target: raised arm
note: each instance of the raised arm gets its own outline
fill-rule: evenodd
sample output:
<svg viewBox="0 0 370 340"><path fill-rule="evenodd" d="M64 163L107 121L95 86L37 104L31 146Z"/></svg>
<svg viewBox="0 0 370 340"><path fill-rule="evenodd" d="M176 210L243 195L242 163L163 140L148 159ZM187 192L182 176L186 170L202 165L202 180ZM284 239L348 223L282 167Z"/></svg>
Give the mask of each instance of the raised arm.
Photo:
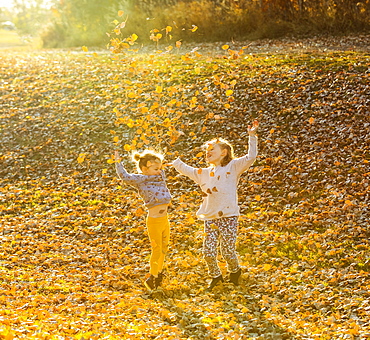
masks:
<svg viewBox="0 0 370 340"><path fill-rule="evenodd" d="M247 170L254 162L257 157L258 152L257 148L258 144L258 139L256 133L259 125L258 121L254 121L252 126L248 125L249 142L248 151L247 155L244 156L239 158L236 158L234 163L236 167L237 171L241 173Z"/></svg>
<svg viewBox="0 0 370 340"><path fill-rule="evenodd" d="M128 184L136 187L138 183L140 183L143 179L144 181L144 176L139 174L131 174L127 172L122 163L118 151L115 151L115 166L117 174L122 181Z"/></svg>
<svg viewBox="0 0 370 340"><path fill-rule="evenodd" d="M200 183L200 174L198 173L198 169L190 166L181 161L180 158L177 158L172 164L175 169L181 174L186 176L190 178L197 183Z"/></svg>

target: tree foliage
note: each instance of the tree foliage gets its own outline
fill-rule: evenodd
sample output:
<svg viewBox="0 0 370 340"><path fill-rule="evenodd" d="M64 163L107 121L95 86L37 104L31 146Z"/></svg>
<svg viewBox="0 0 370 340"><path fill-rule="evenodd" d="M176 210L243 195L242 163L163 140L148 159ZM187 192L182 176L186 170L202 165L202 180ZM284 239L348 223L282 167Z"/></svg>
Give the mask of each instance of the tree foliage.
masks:
<svg viewBox="0 0 370 340"><path fill-rule="evenodd" d="M35 0L31 2L24 0L13 0L13 5L12 9L9 13L9 17L14 23L20 35L36 35L42 29L48 15L48 11L45 7L45 0Z"/></svg>
<svg viewBox="0 0 370 340"><path fill-rule="evenodd" d="M43 40L46 47L87 45L92 46L103 46L107 43L106 32L109 32L118 10L123 10L129 19L126 23L126 31L130 34L138 34L140 44L150 44L150 32L154 29L161 29L167 26L173 26L173 33L178 40L191 41L225 41L262 38L270 38L294 34L301 35L310 35L326 33L342 33L366 31L370 26L369 18L370 0L355 1L333 0L230 0L180 0L127 0L123 1L113 0L105 1L93 0L89 1L69 0L55 2L52 12L52 23L43 33ZM196 34L188 33L194 25L200 28Z"/></svg>

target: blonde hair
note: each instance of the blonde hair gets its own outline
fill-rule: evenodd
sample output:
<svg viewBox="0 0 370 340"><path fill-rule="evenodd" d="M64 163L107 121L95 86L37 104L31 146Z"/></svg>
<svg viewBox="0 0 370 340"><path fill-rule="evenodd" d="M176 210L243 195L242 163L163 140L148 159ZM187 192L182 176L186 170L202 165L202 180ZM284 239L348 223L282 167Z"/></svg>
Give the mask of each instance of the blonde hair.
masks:
<svg viewBox="0 0 370 340"><path fill-rule="evenodd" d="M224 139L220 138L216 138L214 139L209 141L204 144L203 146L206 150L216 144L223 150L227 150L227 151L226 155L222 158L221 163L221 167L225 166L235 157L234 155L234 151L233 147L230 142Z"/></svg>
<svg viewBox="0 0 370 340"><path fill-rule="evenodd" d="M141 172L143 167L148 167L148 162L158 162L162 163L163 159L164 159L163 155L154 151L150 150L146 150L141 153L135 152L132 155L132 160L137 163L137 170Z"/></svg>

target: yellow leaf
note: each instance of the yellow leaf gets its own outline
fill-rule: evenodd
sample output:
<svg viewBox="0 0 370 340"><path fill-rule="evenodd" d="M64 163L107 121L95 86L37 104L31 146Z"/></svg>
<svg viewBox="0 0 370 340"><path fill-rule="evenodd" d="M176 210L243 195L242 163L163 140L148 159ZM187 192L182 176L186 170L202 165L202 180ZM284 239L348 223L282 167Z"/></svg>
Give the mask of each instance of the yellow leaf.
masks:
<svg viewBox="0 0 370 340"><path fill-rule="evenodd" d="M135 216L142 216L145 212L140 206L135 212Z"/></svg>
<svg viewBox="0 0 370 340"><path fill-rule="evenodd" d="M243 307L241 311L243 313L248 313L249 311L249 309L247 307Z"/></svg>
<svg viewBox="0 0 370 340"><path fill-rule="evenodd" d="M203 152L199 152L196 156L198 158L202 157L203 156Z"/></svg>
<svg viewBox="0 0 370 340"><path fill-rule="evenodd" d="M172 27L171 26L167 26L166 29L166 33L168 33L172 31Z"/></svg>
<svg viewBox="0 0 370 340"><path fill-rule="evenodd" d="M127 144L124 145L124 150L126 151L130 151L131 150L131 146Z"/></svg>
<svg viewBox="0 0 370 340"><path fill-rule="evenodd" d="M171 120L169 118L165 118L165 119L162 124L162 125L166 127L170 127L171 125Z"/></svg>
<svg viewBox="0 0 370 340"><path fill-rule="evenodd" d="M260 201L261 200L261 196L260 195L256 195L255 198L255 200Z"/></svg>
<svg viewBox="0 0 370 340"><path fill-rule="evenodd" d="M270 265L272 264L264 264L263 269L266 271L270 270L272 266Z"/></svg>
<svg viewBox="0 0 370 340"><path fill-rule="evenodd" d="M309 123L312 124L313 124L315 120L316 119L312 117L309 119Z"/></svg>
<svg viewBox="0 0 370 340"><path fill-rule="evenodd" d="M119 137L117 136L116 135L113 139L114 142L117 143L119 142Z"/></svg>
<svg viewBox="0 0 370 340"><path fill-rule="evenodd" d="M106 174L108 170L109 169L104 168L106 169L102 169L102 174Z"/></svg>
<svg viewBox="0 0 370 340"><path fill-rule="evenodd" d="M225 44L227 45L223 45L222 48L224 50L225 50L229 49L229 45Z"/></svg>
<svg viewBox="0 0 370 340"><path fill-rule="evenodd" d="M180 48L182 43L180 42L182 41L176 41L176 48Z"/></svg>
<svg viewBox="0 0 370 340"><path fill-rule="evenodd" d="M120 17L123 16L124 12L123 10L119 10L118 13L119 18Z"/></svg>
<svg viewBox="0 0 370 340"><path fill-rule="evenodd" d="M195 223L195 219L192 217L190 217L189 216L188 221L190 224L194 224Z"/></svg>
<svg viewBox="0 0 370 340"><path fill-rule="evenodd" d="M80 153L77 159L77 160L78 163L82 163L85 159L86 154L84 153Z"/></svg>
<svg viewBox="0 0 370 340"><path fill-rule="evenodd" d="M192 25L192 27L191 31L194 32L198 29L198 27L194 25Z"/></svg>
<svg viewBox="0 0 370 340"><path fill-rule="evenodd" d="M226 96L231 96L233 94L233 90L227 90L226 92Z"/></svg>
<svg viewBox="0 0 370 340"><path fill-rule="evenodd" d="M86 46L82 46L82 50L85 52L88 52L88 48Z"/></svg>
<svg viewBox="0 0 370 340"><path fill-rule="evenodd" d="M163 90L162 86L157 86L156 89L157 94L158 93L162 93Z"/></svg>

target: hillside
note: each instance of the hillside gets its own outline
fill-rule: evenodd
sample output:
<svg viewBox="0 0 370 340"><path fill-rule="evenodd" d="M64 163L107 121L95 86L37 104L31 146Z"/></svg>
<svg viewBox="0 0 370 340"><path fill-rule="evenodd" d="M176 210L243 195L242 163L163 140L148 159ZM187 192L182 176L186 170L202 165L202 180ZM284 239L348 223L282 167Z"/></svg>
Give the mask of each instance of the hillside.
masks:
<svg viewBox="0 0 370 340"><path fill-rule="evenodd" d="M367 50L338 47L334 49L290 48L283 43L276 51L252 49L257 46L219 46L216 53L197 49L187 52L134 54L114 57L105 53L66 51L16 52L0 51L0 130L1 134L0 175L0 339L347 339L370 338L369 175L370 99L369 73L370 59ZM237 157L246 153L248 125L256 118L259 122L259 156L252 169L240 179L239 198L242 214L240 222L238 246L244 271L242 286L235 288L225 283L209 294L202 292L208 278L201 252L203 231L201 222L195 220L195 212L201 201L200 189L168 167L168 184L174 197L171 209L172 240L164 288L149 295L142 283L148 271L149 242L144 227L145 212L136 192L118 182L112 162L113 152L118 148L126 157L128 170L135 170L129 160L129 150L158 144L169 162L179 156L193 166L204 166L201 145L210 138L220 136L232 141Z"/></svg>

